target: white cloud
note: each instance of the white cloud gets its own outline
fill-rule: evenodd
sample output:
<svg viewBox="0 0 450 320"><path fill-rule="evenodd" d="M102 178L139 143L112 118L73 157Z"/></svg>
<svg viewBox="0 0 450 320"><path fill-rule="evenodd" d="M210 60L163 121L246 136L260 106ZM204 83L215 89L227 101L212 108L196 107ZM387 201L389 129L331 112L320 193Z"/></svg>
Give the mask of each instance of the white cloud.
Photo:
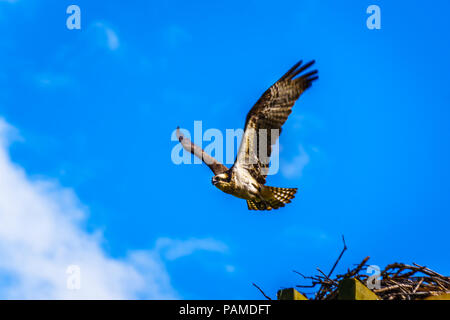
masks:
<svg viewBox="0 0 450 320"><path fill-rule="evenodd" d="M224 252L227 246L213 239L191 239L186 241L161 238L157 241L156 248L146 251L131 251L126 258L112 258L102 249L101 244L104 240L99 232L89 233L84 230L81 224L86 217L87 209L81 204L72 190L60 186L55 182L41 179L33 179L26 175L23 169L11 162L8 151L8 146L11 139L17 136L17 131L0 118L0 298L35 299L136 299L140 298L153 299L179 298L170 283L170 279L164 264L163 257L173 260L198 250L206 250ZM67 286L68 276L66 272L70 265L79 266L81 273L80 290L69 290Z"/></svg>
<svg viewBox="0 0 450 320"><path fill-rule="evenodd" d="M226 265L225 268L228 273L232 273L235 272L236 269L234 265Z"/></svg>
<svg viewBox="0 0 450 320"><path fill-rule="evenodd" d="M47 88L54 87L63 87L69 85L73 83L72 79L70 78L66 75L59 74L46 72L47 73L39 73L35 75L34 79L36 83L38 86Z"/></svg>
<svg viewBox="0 0 450 320"><path fill-rule="evenodd" d="M194 252L199 250L203 250L215 252L224 253L228 250L227 246L223 243L212 238L200 239L192 238L184 241L167 238L159 238L156 243L156 250L162 254L168 260L174 260L184 256L190 255Z"/></svg>
<svg viewBox="0 0 450 320"><path fill-rule="evenodd" d="M308 226L302 225L294 225L287 226L284 230L284 235L291 237L300 238L313 243L321 242L329 240L329 235L323 230L319 228L315 227Z"/></svg>
<svg viewBox="0 0 450 320"><path fill-rule="evenodd" d="M96 22L92 25L99 31L98 35L97 40L101 46L106 46L109 50L114 51L118 49L120 45L120 41L118 36L115 30L111 27L102 22Z"/></svg>
<svg viewBox="0 0 450 320"><path fill-rule="evenodd" d="M289 162L283 161L283 162L280 167L281 167L281 171L283 175L287 178L291 178L300 177L302 174L303 170L308 163L310 162L310 158L309 154L305 151L304 147L300 145L299 148L298 154Z"/></svg>
<svg viewBox="0 0 450 320"><path fill-rule="evenodd" d="M110 28L105 28L105 31L107 39L107 43L108 47L110 50L114 50L118 49L119 45L119 40L117 34Z"/></svg>
<svg viewBox="0 0 450 320"><path fill-rule="evenodd" d="M56 298L60 299L75 298L151 298L175 298L176 294L170 285L169 277L162 262L154 252L133 252L125 259L115 259L108 257L101 247L102 237L98 234L90 234L82 230L80 224L87 213L71 190L65 189L50 181L30 179L21 168L12 163L7 152L9 137L14 130L2 119L0 120L0 279L9 279L0 287L0 297L5 298ZM81 290L68 290L66 269L69 265L79 265L81 272Z"/></svg>
<svg viewBox="0 0 450 320"><path fill-rule="evenodd" d="M166 29L164 33L164 37L166 42L170 47L175 48L183 44L192 40L192 36L188 33L186 29L180 26L176 25L171 25Z"/></svg>

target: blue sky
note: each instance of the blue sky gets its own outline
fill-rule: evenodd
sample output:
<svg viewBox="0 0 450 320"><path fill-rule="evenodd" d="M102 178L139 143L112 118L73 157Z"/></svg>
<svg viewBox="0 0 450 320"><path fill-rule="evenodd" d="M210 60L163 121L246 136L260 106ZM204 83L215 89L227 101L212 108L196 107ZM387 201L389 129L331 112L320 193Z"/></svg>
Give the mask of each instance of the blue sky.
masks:
<svg viewBox="0 0 450 320"><path fill-rule="evenodd" d="M448 1L421 2L417 1L299 1L212 1L74 1L0 0L0 209L0 293L2 298L75 298L79 297L220 299L260 299L260 294L250 283L255 282L273 297L279 288L304 283L292 270L312 275L317 267L329 271L342 247L340 235L344 234L349 248L336 271L340 272L370 254L372 263L382 267L391 262L420 263L446 274L450 273L448 230L450 218L449 88L450 52L445 14L450 8ZM298 60L316 59L320 77L313 87L301 97L284 127L281 138L280 173L268 178L268 185L300 188L293 203L273 213L250 213L244 201L222 193L211 185L212 174L205 165L173 165L170 155L175 143L169 138L177 125L193 131L194 120L202 120L203 128L234 129L243 127L246 114L262 93ZM81 266L81 290L69 292L66 287L66 266L73 264ZM66 7L76 3L81 9L81 30L66 29ZM366 8L373 3L381 7L381 30L368 30Z"/></svg>

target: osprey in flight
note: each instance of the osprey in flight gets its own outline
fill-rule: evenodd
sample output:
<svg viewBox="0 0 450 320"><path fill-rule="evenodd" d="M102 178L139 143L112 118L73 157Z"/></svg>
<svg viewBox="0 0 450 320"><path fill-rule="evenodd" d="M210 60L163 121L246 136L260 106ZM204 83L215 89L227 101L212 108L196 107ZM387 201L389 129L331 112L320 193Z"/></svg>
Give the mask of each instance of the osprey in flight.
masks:
<svg viewBox="0 0 450 320"><path fill-rule="evenodd" d="M249 210L268 210L282 208L294 198L297 188L278 188L265 185L271 152L271 147L276 141L283 125L291 112L294 104L303 92L310 87L313 81L318 78L316 69L305 73L307 69L313 65L314 61L304 64L300 61L296 64L263 94L246 116L245 129L234 165L229 169L181 134L177 127L177 136L184 149L203 160L215 174L212 180L212 184L224 192L246 200Z"/></svg>

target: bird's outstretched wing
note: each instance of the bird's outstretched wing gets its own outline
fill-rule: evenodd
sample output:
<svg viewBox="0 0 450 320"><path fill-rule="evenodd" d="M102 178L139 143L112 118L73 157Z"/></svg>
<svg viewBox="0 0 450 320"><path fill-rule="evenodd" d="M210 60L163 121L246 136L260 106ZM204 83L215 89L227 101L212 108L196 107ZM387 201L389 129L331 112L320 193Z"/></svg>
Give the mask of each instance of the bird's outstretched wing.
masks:
<svg viewBox="0 0 450 320"><path fill-rule="evenodd" d="M178 140L179 140L185 150L193 154L203 161L214 173L216 175L226 172L228 169L227 167L205 152L202 148L196 145L183 135L178 127L176 132Z"/></svg>
<svg viewBox="0 0 450 320"><path fill-rule="evenodd" d="M274 84L266 91L248 113L246 119L245 130L234 166L244 168L249 171L254 178L260 183L264 184L269 164L272 146L276 141L281 132L281 128L287 119L295 102L306 89L309 88L314 80L318 79L317 70L304 73L307 69L313 65L315 61L304 64L304 66L301 61L296 64Z"/></svg>

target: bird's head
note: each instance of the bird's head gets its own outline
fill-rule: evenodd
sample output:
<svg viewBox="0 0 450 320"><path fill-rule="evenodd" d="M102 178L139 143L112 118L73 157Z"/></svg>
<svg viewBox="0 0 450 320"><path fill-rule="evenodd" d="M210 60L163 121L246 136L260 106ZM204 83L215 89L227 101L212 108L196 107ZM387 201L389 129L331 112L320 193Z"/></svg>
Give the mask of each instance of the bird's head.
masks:
<svg viewBox="0 0 450 320"><path fill-rule="evenodd" d="M231 175L227 172L216 175L212 179L212 184L220 189L221 189L225 188L231 184Z"/></svg>

